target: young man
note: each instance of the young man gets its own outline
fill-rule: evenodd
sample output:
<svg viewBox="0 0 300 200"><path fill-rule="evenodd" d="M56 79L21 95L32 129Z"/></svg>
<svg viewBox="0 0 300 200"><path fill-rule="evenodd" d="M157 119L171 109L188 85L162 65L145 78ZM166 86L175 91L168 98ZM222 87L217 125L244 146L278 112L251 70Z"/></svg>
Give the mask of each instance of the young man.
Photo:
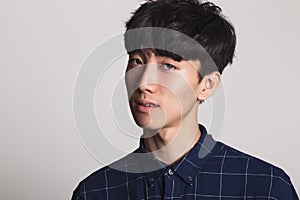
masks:
<svg viewBox="0 0 300 200"><path fill-rule="evenodd" d="M232 62L236 41L234 29L221 13L221 9L210 2L203 3L196 0L149 0L136 11L126 25L125 44L129 57L128 65L126 71L126 83L131 111L137 125L143 128L143 135L138 149L124 158L95 172L80 183L73 195L72 200L121 199L279 199L298 200L297 195L291 181L284 171L279 168L251 156L247 155L213 139L202 125L198 125L197 114L198 106L216 91L221 79L220 75L225 67Z"/></svg>

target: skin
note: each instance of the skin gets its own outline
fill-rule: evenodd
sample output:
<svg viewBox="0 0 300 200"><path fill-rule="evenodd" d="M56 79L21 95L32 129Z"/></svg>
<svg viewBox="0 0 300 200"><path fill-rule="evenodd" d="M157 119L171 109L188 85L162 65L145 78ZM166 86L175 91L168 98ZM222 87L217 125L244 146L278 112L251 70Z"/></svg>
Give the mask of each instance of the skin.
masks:
<svg viewBox="0 0 300 200"><path fill-rule="evenodd" d="M143 135L146 148L158 159L170 165L177 161L189 151L201 137L201 133L198 127L197 111L201 100L205 100L215 92L221 80L219 72L214 72L205 76L199 83L198 71L201 65L199 60L183 60L178 62L169 57L157 56L151 50L138 52L129 55L129 59L126 71L126 85L129 98L129 103L132 114L137 125L143 128Z"/></svg>

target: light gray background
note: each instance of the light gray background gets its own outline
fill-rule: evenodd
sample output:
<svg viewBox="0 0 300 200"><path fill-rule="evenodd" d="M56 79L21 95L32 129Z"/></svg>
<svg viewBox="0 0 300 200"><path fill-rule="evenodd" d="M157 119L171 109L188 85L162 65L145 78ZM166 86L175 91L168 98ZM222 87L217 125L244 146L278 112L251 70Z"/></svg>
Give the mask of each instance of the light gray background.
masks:
<svg viewBox="0 0 300 200"><path fill-rule="evenodd" d="M131 11L138 7L138 1L96 1L62 0L43 1L33 0L23 1L19 0L9 1L1 0L0 5L0 52L1 56L0 63L1 68L0 75L0 137L0 200L70 199L73 190L80 180L102 166L83 147L75 129L72 110L72 93L77 74L83 62L95 47L111 37L124 31L124 21L128 19ZM269 0L238 1L234 0L214 0L216 4L220 5L235 26L238 37L237 53L233 65L228 67L223 76L223 80L226 93L226 115L221 140L243 151L261 158L281 167L289 174L297 190L300 188L299 131L300 96L298 88L300 84L299 50L300 42L299 12L300 0L279 1Z"/></svg>

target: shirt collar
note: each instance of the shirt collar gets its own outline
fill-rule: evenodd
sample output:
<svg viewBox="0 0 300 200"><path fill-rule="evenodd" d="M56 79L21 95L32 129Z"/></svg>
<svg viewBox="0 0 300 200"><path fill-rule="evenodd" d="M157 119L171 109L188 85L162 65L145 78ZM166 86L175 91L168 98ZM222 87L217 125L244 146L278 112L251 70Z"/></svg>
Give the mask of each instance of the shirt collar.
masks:
<svg viewBox="0 0 300 200"><path fill-rule="evenodd" d="M212 137L211 135L207 134L205 127L199 124L199 128L201 132L201 136L198 141L190 151L182 158L173 165L169 166L162 162L158 160L150 153L146 149L144 145L143 139L141 139L140 144L138 151L141 153L145 153L144 159L140 163L142 167L148 182L149 186L153 186L160 179L164 173L168 173L169 170L173 171L175 175L179 176L184 182L190 185L197 173L202 169L209 157L211 157L212 153L214 150L217 143Z"/></svg>

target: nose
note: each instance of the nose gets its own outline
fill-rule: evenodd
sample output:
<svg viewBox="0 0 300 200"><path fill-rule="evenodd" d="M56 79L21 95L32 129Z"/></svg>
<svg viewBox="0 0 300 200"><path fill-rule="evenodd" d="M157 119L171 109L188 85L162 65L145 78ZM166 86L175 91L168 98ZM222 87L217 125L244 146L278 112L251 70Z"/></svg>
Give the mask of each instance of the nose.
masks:
<svg viewBox="0 0 300 200"><path fill-rule="evenodd" d="M150 63L144 66L144 70L142 74L140 80L139 85L138 87L141 92L155 92L157 88L158 85L157 80L158 82L157 72L157 68L156 66L157 64Z"/></svg>

